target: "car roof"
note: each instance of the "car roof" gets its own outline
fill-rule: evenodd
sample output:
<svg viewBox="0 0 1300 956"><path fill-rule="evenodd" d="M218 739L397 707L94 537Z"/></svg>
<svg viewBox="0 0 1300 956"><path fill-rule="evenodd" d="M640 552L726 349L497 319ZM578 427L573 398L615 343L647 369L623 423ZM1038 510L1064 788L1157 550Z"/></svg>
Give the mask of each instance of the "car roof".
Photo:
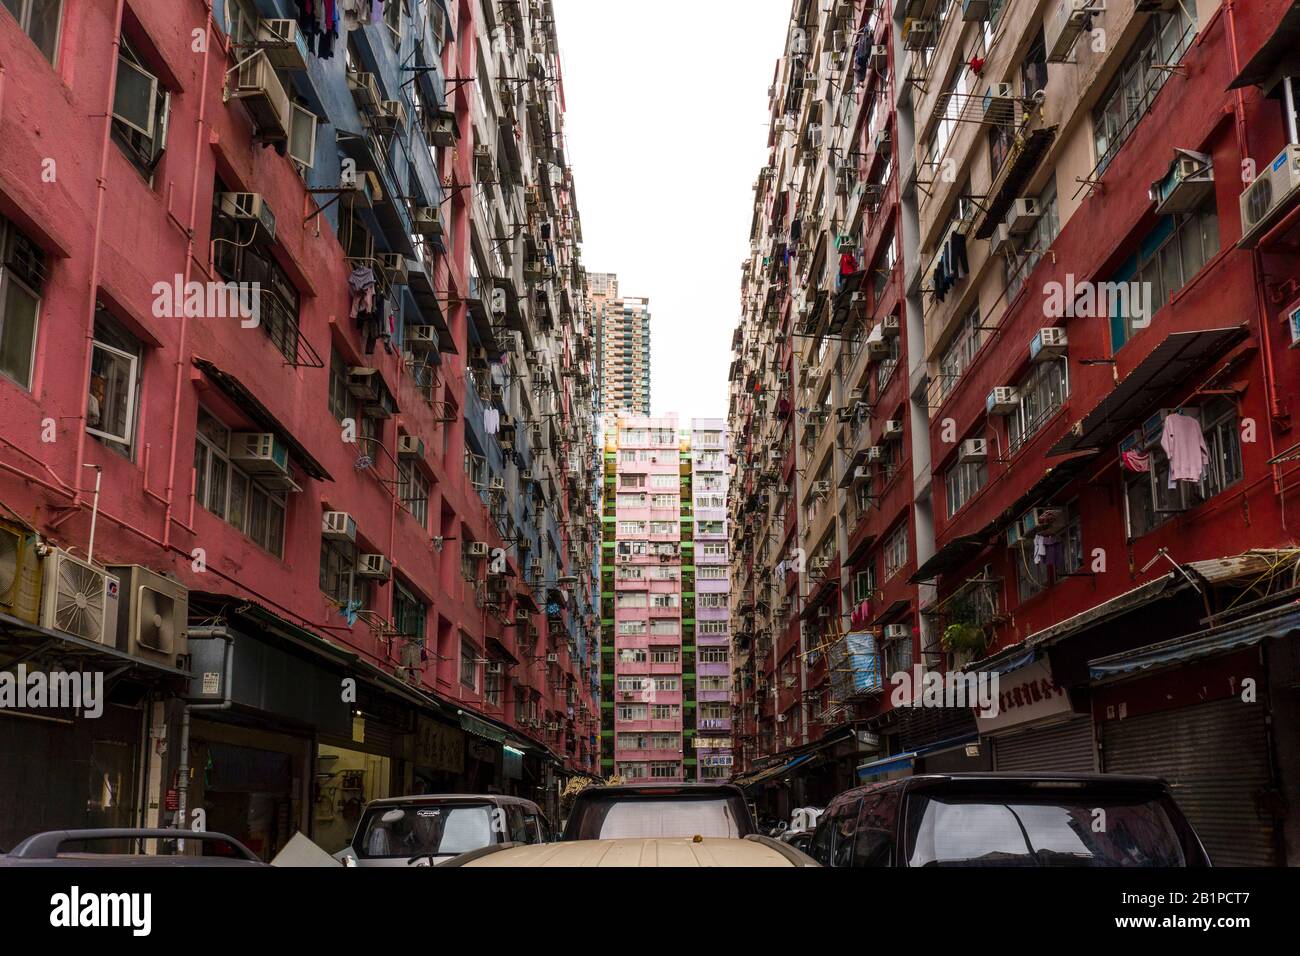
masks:
<svg viewBox="0 0 1300 956"><path fill-rule="evenodd" d="M467 854L444 865L480 867L739 867L786 867L795 865L791 858L765 842L732 838L635 838L637 839L590 840L530 845L507 845Z"/></svg>
<svg viewBox="0 0 1300 956"><path fill-rule="evenodd" d="M679 794L692 796L723 795L744 798L743 791L735 784L687 781L672 783L625 784L591 786L584 789L577 794L578 799L609 795L618 796L655 796L659 795L670 796Z"/></svg>
<svg viewBox="0 0 1300 956"><path fill-rule="evenodd" d="M995 771L982 772L921 774L856 787L838 794L828 806L828 810L842 803L857 799L869 793L892 789L922 790L954 790L983 787L1031 788L1045 791L1077 789L1092 792L1114 792L1140 790L1155 791L1167 791L1167 784L1157 776L1099 773L1058 773ZM1058 789L1050 784L1062 784Z"/></svg>
<svg viewBox="0 0 1300 956"><path fill-rule="evenodd" d="M424 794L420 795L400 796L376 799L366 803L366 809L377 807L405 806L414 804L467 803L485 802L495 804L516 804L525 805L541 811L534 801L512 795L492 794Z"/></svg>

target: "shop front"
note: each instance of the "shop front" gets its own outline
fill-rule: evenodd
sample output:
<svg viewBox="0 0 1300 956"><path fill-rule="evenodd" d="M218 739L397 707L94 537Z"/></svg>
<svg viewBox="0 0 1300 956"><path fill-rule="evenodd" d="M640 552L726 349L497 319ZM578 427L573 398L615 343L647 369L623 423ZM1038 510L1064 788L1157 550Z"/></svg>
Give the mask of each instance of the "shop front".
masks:
<svg viewBox="0 0 1300 956"><path fill-rule="evenodd" d="M1049 661L1043 657L997 675L997 712L987 716L979 711L974 711L982 745L991 753L993 770L1014 772L1083 773L1095 772L1097 768L1091 713L1086 710L1076 711L1072 705L1070 692L1053 677Z"/></svg>

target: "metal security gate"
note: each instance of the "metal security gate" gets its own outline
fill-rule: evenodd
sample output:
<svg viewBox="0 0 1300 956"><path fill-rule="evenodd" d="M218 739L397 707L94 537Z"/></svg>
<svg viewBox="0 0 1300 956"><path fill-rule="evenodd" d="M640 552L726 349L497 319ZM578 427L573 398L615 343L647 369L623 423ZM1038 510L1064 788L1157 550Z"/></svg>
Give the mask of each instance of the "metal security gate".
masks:
<svg viewBox="0 0 1300 956"><path fill-rule="evenodd" d="M1256 809L1259 796L1273 786L1264 707L1232 698L1191 707L1107 722L1102 725L1102 762L1106 772L1153 775L1166 779L1216 865L1268 866L1277 864L1275 827L1272 818Z"/></svg>
<svg viewBox="0 0 1300 956"><path fill-rule="evenodd" d="M1012 734L994 738L994 765L996 770L1005 771L1080 773L1095 772L1096 768L1092 722L1090 716L1079 716L1064 722L1041 728L1032 728Z"/></svg>

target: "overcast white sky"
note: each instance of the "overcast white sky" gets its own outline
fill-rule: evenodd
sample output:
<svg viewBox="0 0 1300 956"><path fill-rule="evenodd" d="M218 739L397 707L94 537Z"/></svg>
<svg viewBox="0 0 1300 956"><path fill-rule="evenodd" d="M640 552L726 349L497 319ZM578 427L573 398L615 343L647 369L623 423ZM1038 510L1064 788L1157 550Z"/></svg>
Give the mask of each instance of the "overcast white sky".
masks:
<svg viewBox="0 0 1300 956"><path fill-rule="evenodd" d="M785 42L791 0L554 0L567 106L566 130L584 236L583 262L588 271L617 273L621 295L648 296L652 315L651 380L653 415L677 412L680 417L726 417L731 338L739 313L740 262L748 256L753 182L766 160L767 90Z"/></svg>

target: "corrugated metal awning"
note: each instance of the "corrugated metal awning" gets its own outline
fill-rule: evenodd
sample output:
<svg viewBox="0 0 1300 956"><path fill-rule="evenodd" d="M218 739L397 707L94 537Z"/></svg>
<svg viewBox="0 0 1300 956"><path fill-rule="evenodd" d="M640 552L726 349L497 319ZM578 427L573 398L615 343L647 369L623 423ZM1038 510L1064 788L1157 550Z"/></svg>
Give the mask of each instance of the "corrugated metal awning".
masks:
<svg viewBox="0 0 1300 956"><path fill-rule="evenodd" d="M1280 637L1300 629L1300 601L1294 601L1281 607L1220 627L1198 632L1126 652L1089 661L1089 670L1092 680L1104 680L1143 670L1150 670L1198 659L1237 648L1254 645L1268 637Z"/></svg>
<svg viewBox="0 0 1300 956"><path fill-rule="evenodd" d="M1295 0L1289 10L1284 14L1275 31L1228 86L1229 90L1253 86L1268 86L1282 75L1300 75L1300 0Z"/></svg>

